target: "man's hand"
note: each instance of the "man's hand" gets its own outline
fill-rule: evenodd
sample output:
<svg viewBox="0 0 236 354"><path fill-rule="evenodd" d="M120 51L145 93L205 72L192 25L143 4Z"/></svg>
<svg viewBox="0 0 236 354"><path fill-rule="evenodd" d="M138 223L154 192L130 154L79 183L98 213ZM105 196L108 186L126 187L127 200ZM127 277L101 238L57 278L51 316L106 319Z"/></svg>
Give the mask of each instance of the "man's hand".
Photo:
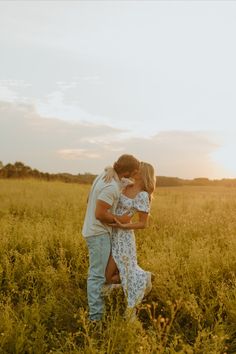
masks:
<svg viewBox="0 0 236 354"><path fill-rule="evenodd" d="M113 227L116 228L126 229L128 225L129 228L130 224L129 222L127 223L121 223L117 218L116 216L115 218L115 222L108 224L108 225Z"/></svg>
<svg viewBox="0 0 236 354"><path fill-rule="evenodd" d="M110 183L111 182L113 178L115 178L116 175L114 170L113 167L109 166L105 168L105 176L104 174L103 179L106 183Z"/></svg>
<svg viewBox="0 0 236 354"><path fill-rule="evenodd" d="M96 206L95 213L95 217L100 221L103 223L110 224L114 222L115 218L120 222L124 224L125 223L129 223L131 219L131 217L128 213L121 216L117 216L112 214L110 211L111 205L110 205L103 201L99 200L98 199Z"/></svg>
<svg viewBox="0 0 236 354"><path fill-rule="evenodd" d="M117 216L114 218L118 221L123 224L128 223L130 223L132 216L127 213L128 214L125 214L121 216Z"/></svg>

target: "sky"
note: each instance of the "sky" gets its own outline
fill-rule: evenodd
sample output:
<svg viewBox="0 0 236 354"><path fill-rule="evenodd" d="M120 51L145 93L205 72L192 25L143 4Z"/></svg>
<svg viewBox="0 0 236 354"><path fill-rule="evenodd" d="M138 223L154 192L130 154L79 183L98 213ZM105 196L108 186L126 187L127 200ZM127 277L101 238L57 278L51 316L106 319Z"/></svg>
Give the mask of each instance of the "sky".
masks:
<svg viewBox="0 0 236 354"><path fill-rule="evenodd" d="M185 178L207 177L212 178L236 178L236 100L236 48L235 44L236 26L236 1L167 1L55 1L0 1L0 160L4 163L21 161L42 171L80 173L100 173L106 165L111 165L121 154L128 153L153 164L157 175Z"/></svg>

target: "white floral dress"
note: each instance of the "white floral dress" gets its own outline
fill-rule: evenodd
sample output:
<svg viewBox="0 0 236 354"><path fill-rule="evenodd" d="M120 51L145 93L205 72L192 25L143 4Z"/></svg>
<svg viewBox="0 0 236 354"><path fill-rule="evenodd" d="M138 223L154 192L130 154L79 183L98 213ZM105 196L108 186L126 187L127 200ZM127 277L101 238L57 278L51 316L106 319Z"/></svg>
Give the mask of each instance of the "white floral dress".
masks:
<svg viewBox="0 0 236 354"><path fill-rule="evenodd" d="M114 227L112 234L112 255L119 270L122 286L127 299L127 303L128 307L133 307L142 301L147 284L147 272L137 265L135 237L133 230L115 229ZM149 197L148 193L144 191L137 193L135 198L131 199L123 194L121 194L116 210L116 215L121 215L128 213L132 215L139 211L148 213L150 208Z"/></svg>

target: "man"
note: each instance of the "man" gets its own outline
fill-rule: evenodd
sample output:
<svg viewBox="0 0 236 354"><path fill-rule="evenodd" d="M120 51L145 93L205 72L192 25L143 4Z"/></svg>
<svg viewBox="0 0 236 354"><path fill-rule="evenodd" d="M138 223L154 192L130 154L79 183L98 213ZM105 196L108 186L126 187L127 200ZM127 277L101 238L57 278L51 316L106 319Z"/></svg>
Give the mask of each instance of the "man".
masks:
<svg viewBox="0 0 236 354"><path fill-rule="evenodd" d="M104 304L101 291L105 281L105 270L111 250L111 243L110 239L112 228L107 225L114 222L114 213L119 199L121 188L121 184L120 182L123 177L129 178L136 174L139 168L140 163L136 158L131 155L122 155L113 165L116 175L111 182L106 183L103 178L106 172L104 172L96 178L93 184L89 195L87 208L83 228L82 233L86 240L89 252L89 269L87 283L87 291L89 310L89 318L93 321L101 320L103 313ZM116 218L117 218L123 223L129 222L130 218L127 214Z"/></svg>

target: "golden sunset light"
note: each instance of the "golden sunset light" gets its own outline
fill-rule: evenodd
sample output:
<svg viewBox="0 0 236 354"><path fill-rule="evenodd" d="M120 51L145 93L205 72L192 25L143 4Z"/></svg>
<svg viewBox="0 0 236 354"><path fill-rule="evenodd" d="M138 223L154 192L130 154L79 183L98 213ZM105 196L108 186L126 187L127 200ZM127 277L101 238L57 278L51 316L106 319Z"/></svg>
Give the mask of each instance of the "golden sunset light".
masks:
<svg viewBox="0 0 236 354"><path fill-rule="evenodd" d="M159 174L184 178L204 177L213 178L236 177L234 158L236 152L235 133L235 108L236 50L233 44L236 27L234 15L235 3L230 1L221 2L183 1L37 1L1 1L0 6L1 29L0 34L1 51L0 64L0 150L3 163L22 161L34 167L48 172L99 173L102 166L112 163L121 153L128 152L153 163Z"/></svg>

